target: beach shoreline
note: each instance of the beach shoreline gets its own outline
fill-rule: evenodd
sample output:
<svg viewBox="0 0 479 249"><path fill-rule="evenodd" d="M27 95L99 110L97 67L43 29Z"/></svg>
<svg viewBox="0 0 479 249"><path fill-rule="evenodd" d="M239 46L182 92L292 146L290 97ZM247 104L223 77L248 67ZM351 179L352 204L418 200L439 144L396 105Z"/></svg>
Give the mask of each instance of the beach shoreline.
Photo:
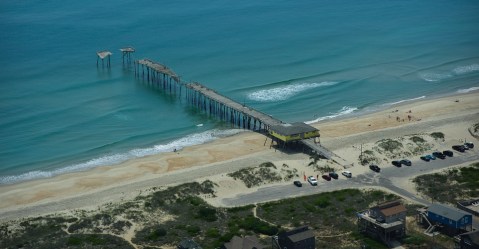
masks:
<svg viewBox="0 0 479 249"><path fill-rule="evenodd" d="M11 219L62 211L78 208L92 208L105 203L126 200L146 192L153 187L163 187L222 175L242 168L255 166L267 161L297 160L298 166L308 161L308 156L300 153L291 155L269 147L271 140L259 133L247 131L231 136L222 138L203 144L191 146L178 151L132 159L117 165L97 167L86 171L63 174L50 178L40 179L0 186L0 219ZM325 147L342 156L346 160L354 163L355 157L349 155L358 153L348 145L360 144L375 141L382 137L396 137L406 133L433 131L442 131L449 137L456 137L458 142L462 139L475 139L462 128L473 123L479 123L479 92L470 92L445 97L408 101L377 111L360 115L320 121L311 125L320 129L321 141ZM353 166L353 171L360 173L365 167L357 169ZM227 195L237 194L238 190L231 190ZM239 189L239 191L254 191L254 189Z"/></svg>

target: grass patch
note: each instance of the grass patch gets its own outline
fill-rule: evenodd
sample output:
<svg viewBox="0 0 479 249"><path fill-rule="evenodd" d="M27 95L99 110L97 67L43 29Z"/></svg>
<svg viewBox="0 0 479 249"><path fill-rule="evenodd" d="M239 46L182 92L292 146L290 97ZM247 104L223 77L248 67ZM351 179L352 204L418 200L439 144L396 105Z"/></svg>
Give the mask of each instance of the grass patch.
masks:
<svg viewBox="0 0 479 249"><path fill-rule="evenodd" d="M456 203L458 201L462 199L475 197L479 196L479 163L474 163L467 167L463 167L458 169L452 169L444 170L443 172L419 176L413 179L413 181L416 185L417 191L437 201L442 202Z"/></svg>

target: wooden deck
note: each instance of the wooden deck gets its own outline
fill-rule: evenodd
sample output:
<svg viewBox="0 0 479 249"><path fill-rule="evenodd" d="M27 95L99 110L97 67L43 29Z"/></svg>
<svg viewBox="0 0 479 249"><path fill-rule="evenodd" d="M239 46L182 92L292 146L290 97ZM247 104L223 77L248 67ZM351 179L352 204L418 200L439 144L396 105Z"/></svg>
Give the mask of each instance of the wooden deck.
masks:
<svg viewBox="0 0 479 249"><path fill-rule="evenodd" d="M164 65L161 64L148 59L141 59L136 62L140 65L146 66L148 68L153 70L157 72L168 76L178 82L180 81L179 76L170 69Z"/></svg>
<svg viewBox="0 0 479 249"><path fill-rule="evenodd" d="M243 105L220 94L215 91L204 86L198 83L190 83L185 85L186 87L194 90L200 93L208 98L224 105L236 111L241 113L246 116L252 117L261 122L265 125L269 127L280 124L283 122L267 114L258 111L254 109L247 106Z"/></svg>

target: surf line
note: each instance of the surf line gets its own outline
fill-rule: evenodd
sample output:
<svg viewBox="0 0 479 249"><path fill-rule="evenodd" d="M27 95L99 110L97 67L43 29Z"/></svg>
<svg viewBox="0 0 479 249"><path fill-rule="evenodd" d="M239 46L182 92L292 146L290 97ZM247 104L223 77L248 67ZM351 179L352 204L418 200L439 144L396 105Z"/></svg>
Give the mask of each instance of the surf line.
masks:
<svg viewBox="0 0 479 249"><path fill-rule="evenodd" d="M271 138L271 147L273 142L284 147L289 144L295 144L299 143L311 149L310 151L321 155L329 159L334 154L316 142L320 135L319 130L307 124L301 122L289 124L284 122L269 115L237 102L197 82L193 82L189 83L181 81L180 77L172 70L166 66L148 59L141 59L134 62L135 76L141 79L152 87L158 88L171 94L177 95L180 98L185 97L188 103L194 106L208 115L213 116L223 121L231 123L235 127L256 131L262 133Z"/></svg>

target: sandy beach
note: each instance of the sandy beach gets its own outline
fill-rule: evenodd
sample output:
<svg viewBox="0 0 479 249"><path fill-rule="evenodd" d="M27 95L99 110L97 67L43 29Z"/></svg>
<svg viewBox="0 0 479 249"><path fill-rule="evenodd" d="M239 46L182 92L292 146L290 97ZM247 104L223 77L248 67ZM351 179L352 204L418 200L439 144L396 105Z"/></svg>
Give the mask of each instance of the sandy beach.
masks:
<svg viewBox="0 0 479 249"><path fill-rule="evenodd" d="M250 191L255 191L258 187L248 188L225 174L246 167L253 167L265 162L272 162L278 165L286 164L306 175L317 175L312 168L307 166L310 160L308 155L300 153L288 154L270 147L271 140L261 134L246 131L237 135L216 140L206 144L189 147L177 152L165 153L128 161L118 165L100 167L87 171L61 175L51 178L0 186L0 219L11 219L81 208L93 208L104 203L125 200L146 192L153 187L161 187L199 180L209 179L218 184L217 197L207 199L212 205L221 205L221 199ZM434 99L428 99L391 106L381 111L343 119L322 121L312 125L320 129L322 144L344 160L343 165L331 165L339 170L346 167L355 175L370 169L358 165L359 145L365 149L370 148L377 141L384 138L394 138L412 134L439 132L445 133L445 140L437 143L437 149L444 149L465 140L476 142L479 141L469 133L468 128L479 121L479 92ZM403 180L402 186L409 186L408 178ZM290 182L280 182L275 184L290 184ZM392 167L384 163L384 167Z"/></svg>

